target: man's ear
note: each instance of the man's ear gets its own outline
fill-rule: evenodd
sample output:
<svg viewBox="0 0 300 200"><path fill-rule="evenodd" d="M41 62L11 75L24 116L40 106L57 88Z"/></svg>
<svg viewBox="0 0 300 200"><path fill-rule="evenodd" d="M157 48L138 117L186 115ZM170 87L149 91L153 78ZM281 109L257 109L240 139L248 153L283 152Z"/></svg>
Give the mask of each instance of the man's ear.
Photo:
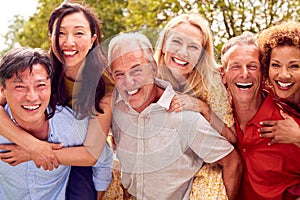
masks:
<svg viewBox="0 0 300 200"><path fill-rule="evenodd" d="M220 65L219 69L222 79L223 84L226 84L225 73L225 67L222 65Z"/></svg>
<svg viewBox="0 0 300 200"><path fill-rule="evenodd" d="M0 105L4 106L6 103L6 99L4 91L4 87L0 84Z"/></svg>
<svg viewBox="0 0 300 200"><path fill-rule="evenodd" d="M152 66L152 70L155 78L156 76L157 78L158 72L158 67L155 61L153 61Z"/></svg>

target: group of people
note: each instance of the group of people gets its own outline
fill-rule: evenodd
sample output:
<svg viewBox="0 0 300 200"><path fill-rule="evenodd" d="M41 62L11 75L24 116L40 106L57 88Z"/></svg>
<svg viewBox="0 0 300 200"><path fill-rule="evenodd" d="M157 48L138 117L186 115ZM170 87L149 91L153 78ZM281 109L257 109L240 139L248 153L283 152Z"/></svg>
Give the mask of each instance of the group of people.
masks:
<svg viewBox="0 0 300 200"><path fill-rule="evenodd" d="M6 199L212 199L296 199L300 197L300 148L300 23L291 21L273 26L261 32L256 39L252 33L247 32L232 38L223 45L220 64L216 63L211 32L207 21L197 14L182 14L170 20L163 29L154 48L146 36L138 32L121 33L111 38L106 53L101 47L100 22L90 9L78 4L64 3L51 13L48 28L51 45L49 52L27 47L14 48L5 54L0 61L1 120L0 127L0 195ZM116 155L121 167L121 178L112 173L114 156L112 147L107 143L107 134L112 132ZM111 184L119 178L122 184Z"/></svg>

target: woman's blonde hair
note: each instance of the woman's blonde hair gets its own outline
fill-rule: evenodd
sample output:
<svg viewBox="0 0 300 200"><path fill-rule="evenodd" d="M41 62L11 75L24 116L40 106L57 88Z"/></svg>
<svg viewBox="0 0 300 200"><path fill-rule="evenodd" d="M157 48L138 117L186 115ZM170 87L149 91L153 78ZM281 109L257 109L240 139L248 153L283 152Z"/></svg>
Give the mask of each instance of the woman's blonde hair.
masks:
<svg viewBox="0 0 300 200"><path fill-rule="evenodd" d="M203 93L204 90L208 91L216 85L220 83L215 78L215 74L218 73L218 66L215 60L214 54L214 50L211 31L208 22L198 14L190 13L192 14L182 14L170 20L166 25L162 31L157 41L154 56L158 65L158 69L159 77L170 82L174 88L174 89L183 93L188 94L199 97L199 93ZM187 82L184 88L180 91L180 83L178 83L164 62L164 58L163 49L167 38L171 30L181 23L188 23L194 26L199 28L202 33L199 37L202 37L203 44L202 45L202 49L198 62L192 72L188 75Z"/></svg>

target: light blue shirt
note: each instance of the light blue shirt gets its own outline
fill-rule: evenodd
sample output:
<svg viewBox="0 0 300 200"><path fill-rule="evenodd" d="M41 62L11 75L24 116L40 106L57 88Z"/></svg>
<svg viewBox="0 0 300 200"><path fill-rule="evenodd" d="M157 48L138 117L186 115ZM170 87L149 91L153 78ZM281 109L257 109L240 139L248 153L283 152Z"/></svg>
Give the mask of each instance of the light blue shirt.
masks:
<svg viewBox="0 0 300 200"><path fill-rule="evenodd" d="M36 167L34 161L28 161L15 166L11 166L4 162L0 162L0 199L33 200L42 200L40 199L50 200L65 199L65 193L71 166L59 165L58 168L51 171ZM55 115L49 121L49 125L48 142L57 143L63 143L63 147L82 145L85 139L88 125L88 118L81 120L77 120L74 116L72 110L66 107L62 107L58 106ZM110 147L105 146L103 151L95 166L93 168L94 175L93 179L95 184L96 189L100 190L104 188L105 191L111 181L111 171L113 159L113 153ZM10 144L11 142L0 135L0 144ZM5 109L11 117L10 109L6 105Z"/></svg>

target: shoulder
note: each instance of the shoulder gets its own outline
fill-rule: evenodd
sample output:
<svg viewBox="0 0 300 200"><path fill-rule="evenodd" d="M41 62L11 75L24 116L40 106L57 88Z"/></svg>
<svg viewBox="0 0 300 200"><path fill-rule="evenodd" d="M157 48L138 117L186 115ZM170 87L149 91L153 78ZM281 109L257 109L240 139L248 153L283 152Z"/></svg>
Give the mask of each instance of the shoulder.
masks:
<svg viewBox="0 0 300 200"><path fill-rule="evenodd" d="M64 124L65 127L71 127L75 124L80 126L82 125L86 125L88 122L89 118L87 117L81 120L76 118L75 115L74 111L71 108L67 106L56 106L56 111L52 119L52 123L56 124Z"/></svg>

